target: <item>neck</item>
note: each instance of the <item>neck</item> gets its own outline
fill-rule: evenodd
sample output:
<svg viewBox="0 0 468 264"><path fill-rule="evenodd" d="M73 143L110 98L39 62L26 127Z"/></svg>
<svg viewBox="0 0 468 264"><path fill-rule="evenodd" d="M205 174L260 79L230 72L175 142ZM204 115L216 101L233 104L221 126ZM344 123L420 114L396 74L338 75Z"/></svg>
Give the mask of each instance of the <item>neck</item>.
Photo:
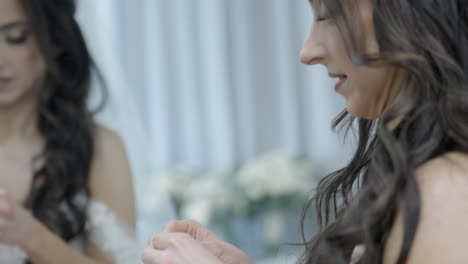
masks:
<svg viewBox="0 0 468 264"><path fill-rule="evenodd" d="M36 138L38 134L37 123L38 118L36 97L30 95L30 98L24 98L15 104L7 106L0 106L0 143L2 143L18 139L25 140L30 140Z"/></svg>

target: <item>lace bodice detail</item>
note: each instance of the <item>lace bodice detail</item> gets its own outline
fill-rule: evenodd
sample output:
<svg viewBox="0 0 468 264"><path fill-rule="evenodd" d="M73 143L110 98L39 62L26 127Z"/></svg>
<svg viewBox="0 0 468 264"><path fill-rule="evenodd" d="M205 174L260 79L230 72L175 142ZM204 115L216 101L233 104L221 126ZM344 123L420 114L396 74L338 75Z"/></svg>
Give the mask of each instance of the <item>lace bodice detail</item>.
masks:
<svg viewBox="0 0 468 264"><path fill-rule="evenodd" d="M140 258L140 250L136 240L129 228L120 223L114 213L104 204L95 200L91 200L88 207L88 220L87 227L89 238L99 249L109 257L113 264L132 264L137 263ZM0 263L19 264L23 264L27 257L24 251L17 247L0 243ZM70 242L71 246L84 253L83 245L77 240Z"/></svg>

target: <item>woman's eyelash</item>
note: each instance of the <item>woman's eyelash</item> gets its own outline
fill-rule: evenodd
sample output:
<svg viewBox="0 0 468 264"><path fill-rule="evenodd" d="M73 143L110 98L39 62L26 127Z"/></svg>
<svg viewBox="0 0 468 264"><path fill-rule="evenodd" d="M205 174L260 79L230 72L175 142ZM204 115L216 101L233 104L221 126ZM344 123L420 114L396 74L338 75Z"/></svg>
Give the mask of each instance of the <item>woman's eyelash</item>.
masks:
<svg viewBox="0 0 468 264"><path fill-rule="evenodd" d="M9 44L16 45L17 45L25 43L28 37L28 34L26 33L24 33L18 36L8 36L7 35L6 40Z"/></svg>
<svg viewBox="0 0 468 264"><path fill-rule="evenodd" d="M316 18L316 21L324 21L328 19L328 17L324 16L320 16Z"/></svg>

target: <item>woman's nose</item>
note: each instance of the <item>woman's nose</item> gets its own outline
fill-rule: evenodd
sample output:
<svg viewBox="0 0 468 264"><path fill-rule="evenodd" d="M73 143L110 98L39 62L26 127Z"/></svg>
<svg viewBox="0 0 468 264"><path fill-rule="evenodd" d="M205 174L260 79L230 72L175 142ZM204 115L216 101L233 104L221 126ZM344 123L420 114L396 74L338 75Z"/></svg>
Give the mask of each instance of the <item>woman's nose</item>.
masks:
<svg viewBox="0 0 468 264"><path fill-rule="evenodd" d="M308 65L324 64L324 63L326 56L326 50L322 43L321 43L315 39L318 39L314 37L313 32L311 32L306 41L300 54L300 59L301 63Z"/></svg>

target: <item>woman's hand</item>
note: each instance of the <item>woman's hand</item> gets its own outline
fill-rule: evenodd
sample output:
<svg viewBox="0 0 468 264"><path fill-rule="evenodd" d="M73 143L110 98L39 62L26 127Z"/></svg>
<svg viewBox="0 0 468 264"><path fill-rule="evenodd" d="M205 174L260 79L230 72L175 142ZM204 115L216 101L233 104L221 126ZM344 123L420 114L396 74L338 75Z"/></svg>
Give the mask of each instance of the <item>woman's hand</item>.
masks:
<svg viewBox="0 0 468 264"><path fill-rule="evenodd" d="M0 241L8 244L23 247L27 244L29 240L33 235L34 229L37 224L37 222L34 217L29 214L26 210L15 202L10 194L4 189L0 189Z"/></svg>
<svg viewBox="0 0 468 264"><path fill-rule="evenodd" d="M193 263L216 264L221 264L223 263L207 250L200 241L197 241L187 234L179 233L162 232L153 236L153 237L150 243L150 247L145 250L143 254L142 259L145 264L189 264Z"/></svg>
<svg viewBox="0 0 468 264"><path fill-rule="evenodd" d="M216 264L252 264L252 262L241 250L222 240L212 232L207 229L197 222L189 220L175 221L168 223L163 231L153 236L150 241L150 245L143 254L143 262L146 264L164 264L168 263L179 264L197 263Z"/></svg>

